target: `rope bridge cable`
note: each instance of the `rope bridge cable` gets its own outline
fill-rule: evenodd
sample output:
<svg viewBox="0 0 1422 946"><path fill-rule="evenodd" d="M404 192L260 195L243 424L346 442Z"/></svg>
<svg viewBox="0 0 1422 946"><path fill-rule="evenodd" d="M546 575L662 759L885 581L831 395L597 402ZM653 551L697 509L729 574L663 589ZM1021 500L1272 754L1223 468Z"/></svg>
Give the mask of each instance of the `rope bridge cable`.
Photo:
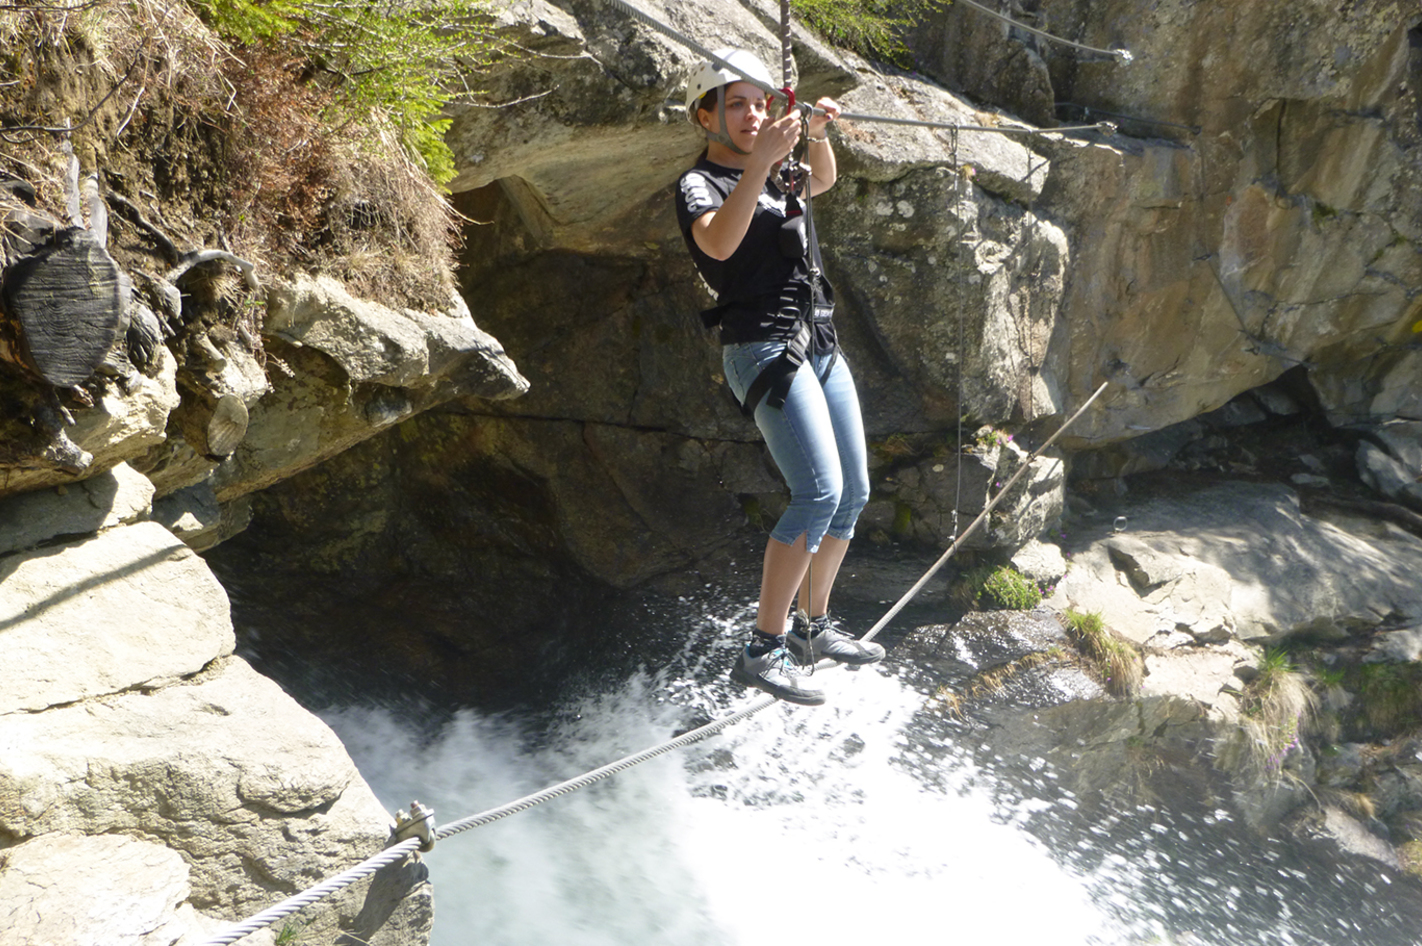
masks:
<svg viewBox="0 0 1422 946"><path fill-rule="evenodd" d="M1027 459L963 532L911 588L860 639L867 642L873 639L922 589L975 530L988 516L1000 501L1030 468L1032 463L1066 431L1106 389L1111 382L1106 381L1075 411L1051 437L1029 455Z"/></svg>
<svg viewBox="0 0 1422 946"><path fill-rule="evenodd" d="M1105 49L1093 47L1059 37L1037 28L1029 26L1002 13L994 10L974 0L957 0L969 7L1008 23L1013 27L1055 43L1089 53L1114 58L1123 64L1133 62L1133 56L1127 49Z"/></svg>
<svg viewBox="0 0 1422 946"><path fill-rule="evenodd" d="M595 783L648 760L692 744L757 713L778 702L775 698L766 696L737 712L713 721L653 747L625 757L614 762L497 808L456 821L440 828L434 835L438 840L473 828L480 827Z"/></svg>
<svg viewBox="0 0 1422 946"><path fill-rule="evenodd" d="M1000 125L993 126L965 125L948 122L893 117L845 112L841 112L838 119L892 125L913 126L964 132L982 132L1006 134L1046 135L1070 132L1096 131L1109 135L1115 134L1116 126L1109 122L1061 126L1046 128ZM820 109L814 109L817 113L824 114Z"/></svg>
<svg viewBox="0 0 1422 946"><path fill-rule="evenodd" d="M201 942L198 946L225 946L275 923L280 920L345 888L389 865L396 863L418 850L423 842L418 838L410 838L385 849L350 869L257 914L245 921Z"/></svg>
<svg viewBox="0 0 1422 946"><path fill-rule="evenodd" d="M653 17L624 0L599 0L613 6L627 15L713 63L757 87L776 100L783 102L790 101L784 90L770 88L686 35ZM951 123L898 118L868 114L841 113L839 118L866 122L993 133L1030 135L1080 131L1097 131L1108 135L1115 134L1115 126L1107 122L1042 129L1013 126L968 126ZM1080 47L1086 50L1116 56L1124 61L1130 61L1130 53L1124 50L1109 51ZM784 22L788 31L788 11L782 11L787 17ZM821 109L811 109L815 114L825 114ZM788 38L784 41L788 49Z"/></svg>
<svg viewBox="0 0 1422 946"><path fill-rule="evenodd" d="M471 829L487 825L545 802L588 786L639 764L701 740L764 710L779 701L766 695L736 712L703 725L650 748L627 756L601 767L501 806L444 825L432 834L436 841ZM346 871L271 907L201 942L196 946L227 946L339 891L419 850L424 843L420 838L409 838L393 845Z"/></svg>

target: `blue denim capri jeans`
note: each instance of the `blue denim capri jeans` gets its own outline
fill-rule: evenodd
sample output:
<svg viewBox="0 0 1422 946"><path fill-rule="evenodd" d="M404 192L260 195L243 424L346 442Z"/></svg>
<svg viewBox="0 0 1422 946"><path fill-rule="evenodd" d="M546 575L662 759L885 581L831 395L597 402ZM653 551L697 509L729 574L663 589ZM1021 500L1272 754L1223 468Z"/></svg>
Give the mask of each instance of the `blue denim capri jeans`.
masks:
<svg viewBox="0 0 1422 946"><path fill-rule="evenodd" d="M803 534L808 552L816 552L825 534L841 540L851 540L857 520L869 497L866 444L859 401L849 366L841 352L823 386L818 378L833 355L817 355L813 371L808 360L796 373L783 409L768 406L763 399L753 415L772 457L790 489L792 500L772 532L773 539L790 546ZM723 364L727 381L738 400L743 401L747 389L764 367L780 356L785 342L757 342L723 345Z"/></svg>

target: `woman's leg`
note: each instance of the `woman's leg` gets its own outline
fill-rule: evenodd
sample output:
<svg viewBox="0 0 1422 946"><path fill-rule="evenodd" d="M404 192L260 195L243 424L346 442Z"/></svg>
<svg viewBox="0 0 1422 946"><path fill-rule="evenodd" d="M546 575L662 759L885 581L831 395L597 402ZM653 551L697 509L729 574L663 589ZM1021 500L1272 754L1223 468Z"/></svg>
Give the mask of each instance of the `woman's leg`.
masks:
<svg viewBox="0 0 1422 946"><path fill-rule="evenodd" d="M757 613L757 629L764 633L778 635L785 633L785 625L791 604L812 556L805 550L805 534L801 535L792 545L787 545L772 537L767 542L764 559L759 603Z"/></svg>
<svg viewBox="0 0 1422 946"><path fill-rule="evenodd" d="M774 460L791 491L791 502L775 527L766 548L757 625L763 632L781 634L793 599L801 585L810 557L806 539L817 549L840 505L843 463L835 436L834 424L823 387L808 364L797 371L783 407L777 409L761 403L753 415ZM725 358L726 376L734 393L740 398L762 368L777 357L783 346L752 344L727 347Z"/></svg>
<svg viewBox="0 0 1422 946"><path fill-rule="evenodd" d="M849 545L849 540L826 535L819 549L812 557L799 588L798 608L813 616L827 614L830 594Z"/></svg>
<svg viewBox="0 0 1422 946"><path fill-rule="evenodd" d="M823 540L814 556L800 589L799 606L813 617L827 614L830 595L853 534L858 517L869 497L866 442L857 391L847 360L840 356L835 358L830 373L822 385L840 467L841 490L840 499ZM824 360L818 367L823 370Z"/></svg>

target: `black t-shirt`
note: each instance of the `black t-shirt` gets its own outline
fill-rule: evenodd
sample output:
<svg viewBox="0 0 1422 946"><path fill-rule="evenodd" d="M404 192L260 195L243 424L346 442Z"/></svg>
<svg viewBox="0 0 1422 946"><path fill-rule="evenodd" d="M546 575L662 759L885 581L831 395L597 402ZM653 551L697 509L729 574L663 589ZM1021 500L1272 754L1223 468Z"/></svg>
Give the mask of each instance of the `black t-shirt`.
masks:
<svg viewBox="0 0 1422 946"><path fill-rule="evenodd" d="M804 254L787 255L782 249L782 228L789 219L802 215L798 200L782 191L772 175L763 188L746 234L733 254L725 260L716 260L704 253L693 238L691 228L694 221L707 212L718 210L740 179L743 171L712 163L704 154L697 164L680 177L676 198L678 222L694 263L716 297L717 305L701 315L708 326L720 325L721 343L788 340L795 335L810 295L810 273ZM816 319L817 347L824 352L835 343L833 325L826 319ZM833 290L822 274L817 302L825 308L832 304ZM812 248L817 265L820 258L817 246Z"/></svg>

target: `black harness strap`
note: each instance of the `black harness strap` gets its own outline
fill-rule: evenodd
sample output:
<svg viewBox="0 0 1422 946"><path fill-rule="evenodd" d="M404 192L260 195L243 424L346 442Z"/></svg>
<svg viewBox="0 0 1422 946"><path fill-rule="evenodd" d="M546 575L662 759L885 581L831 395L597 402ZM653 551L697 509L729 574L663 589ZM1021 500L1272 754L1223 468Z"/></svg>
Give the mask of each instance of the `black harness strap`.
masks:
<svg viewBox="0 0 1422 946"><path fill-rule="evenodd" d="M742 407L744 415L752 416L763 398L771 408L783 408L795 375L807 357L813 329L807 321L802 320L795 336L788 342L784 352L761 371L748 387Z"/></svg>

